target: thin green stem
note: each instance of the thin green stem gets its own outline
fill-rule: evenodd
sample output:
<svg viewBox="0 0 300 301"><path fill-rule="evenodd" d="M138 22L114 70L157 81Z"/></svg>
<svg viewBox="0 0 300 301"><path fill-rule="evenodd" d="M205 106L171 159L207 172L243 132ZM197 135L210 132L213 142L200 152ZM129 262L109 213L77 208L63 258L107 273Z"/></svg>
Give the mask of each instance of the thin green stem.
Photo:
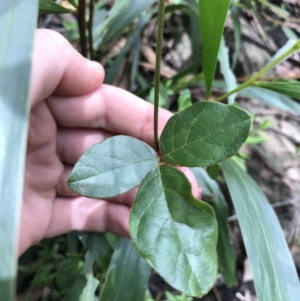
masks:
<svg viewBox="0 0 300 301"><path fill-rule="evenodd" d="M89 41L89 45L90 59L93 60L94 58L93 38L93 26L94 8L95 4L94 0L90 0L89 7L89 18L88 27Z"/></svg>
<svg viewBox="0 0 300 301"><path fill-rule="evenodd" d="M215 100L215 101L219 102L240 91L250 86L265 73L274 67L282 61L286 59L297 50L300 50L300 40L298 40L291 48L281 55L276 59L266 66L253 76L247 81L233 90L221 96Z"/></svg>
<svg viewBox="0 0 300 301"><path fill-rule="evenodd" d="M85 18L86 6L86 0L79 0L78 5L78 23L80 36L80 40L81 52L84 57L87 57L87 47L86 28L86 22Z"/></svg>
<svg viewBox="0 0 300 301"><path fill-rule="evenodd" d="M157 41L156 56L155 77L154 83L155 87L154 96L154 137L155 145L158 151L159 151L159 147L158 126L159 105L160 83L160 71L161 67L162 51L163 37L164 27L165 5L165 0L159 0L158 22Z"/></svg>

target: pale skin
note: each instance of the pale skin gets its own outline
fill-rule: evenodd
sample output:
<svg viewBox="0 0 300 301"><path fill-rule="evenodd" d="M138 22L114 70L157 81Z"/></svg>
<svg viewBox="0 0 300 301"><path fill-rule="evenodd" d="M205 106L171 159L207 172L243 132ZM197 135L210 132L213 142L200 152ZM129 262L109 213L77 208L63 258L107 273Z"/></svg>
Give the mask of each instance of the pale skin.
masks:
<svg viewBox="0 0 300 301"><path fill-rule="evenodd" d="M135 137L154 147L153 128L153 106L145 101L124 90L111 86L102 84L105 74L103 68L97 63L92 63L84 58L59 34L49 30L37 30L34 43L33 67L30 98L31 102L31 109L26 162L24 194L19 241L19 255L31 246L44 239L64 234L74 230L102 232L109 231L122 236L129 236L129 228L128 224L130 211L136 193L136 189L108 201L92 199L82 197L71 191L67 184L67 179L72 167L89 147L112 136L120 134ZM194 196L200 196L196 180L188 169L181 168L191 182ZM165 110L159 110L159 132L162 131L171 113Z"/></svg>

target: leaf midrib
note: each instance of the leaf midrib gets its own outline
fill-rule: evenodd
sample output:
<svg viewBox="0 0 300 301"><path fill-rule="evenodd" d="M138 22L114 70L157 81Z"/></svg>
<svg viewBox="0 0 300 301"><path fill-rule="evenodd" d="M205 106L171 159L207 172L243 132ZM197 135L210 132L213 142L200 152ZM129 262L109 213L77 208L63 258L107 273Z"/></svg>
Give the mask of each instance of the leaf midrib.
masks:
<svg viewBox="0 0 300 301"><path fill-rule="evenodd" d="M175 232L182 249L183 251L184 249L184 253L183 253L189 263L190 269L193 273L195 278L197 281L198 286L202 295L206 293L207 292L203 292L202 287L199 282L196 275L197 275L194 270L189 260L189 257L185 254L189 254L188 253L185 248L184 245L179 238L179 235L174 221L171 213L170 212L170 211L167 199L165 192L165 190L167 190L164 185L162 179L161 172L159 169L160 179L160 185L161 185L164 197L166 204L167 209L170 217L171 217L171 225ZM179 194L174 191L175 193L179 195Z"/></svg>
<svg viewBox="0 0 300 301"><path fill-rule="evenodd" d="M85 166L91 167L98 171L98 174L86 177L87 178L82 178L70 181L68 182L70 183L74 183L89 179L96 177L100 176L98 175L103 175L103 174L111 172L119 169L126 168L130 166L134 166L137 165L142 162L154 161L157 162L157 158L151 158L149 159L136 161L132 163L128 164L124 164L124 165L113 168L108 169L102 172L99 172L95 167L88 165L85 164Z"/></svg>

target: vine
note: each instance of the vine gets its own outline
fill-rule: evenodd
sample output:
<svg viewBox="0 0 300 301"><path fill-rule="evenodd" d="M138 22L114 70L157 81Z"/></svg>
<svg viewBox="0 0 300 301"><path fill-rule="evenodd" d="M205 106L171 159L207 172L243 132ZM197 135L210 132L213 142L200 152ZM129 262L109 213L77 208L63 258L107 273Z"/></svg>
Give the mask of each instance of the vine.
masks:
<svg viewBox="0 0 300 301"><path fill-rule="evenodd" d="M154 96L154 139L156 148L158 151L160 150L159 145L158 128L159 106L160 83L160 74L162 55L163 34L164 28L165 5L165 0L159 0L158 24L157 39L156 57L155 76L154 83L155 87Z"/></svg>

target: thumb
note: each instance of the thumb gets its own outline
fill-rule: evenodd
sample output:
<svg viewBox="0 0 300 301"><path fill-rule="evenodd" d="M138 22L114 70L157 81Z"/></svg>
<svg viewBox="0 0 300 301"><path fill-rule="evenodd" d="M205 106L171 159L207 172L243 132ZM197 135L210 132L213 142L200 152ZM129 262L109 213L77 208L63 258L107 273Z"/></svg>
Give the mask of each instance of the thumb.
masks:
<svg viewBox="0 0 300 301"><path fill-rule="evenodd" d="M35 35L31 85L31 105L34 106L54 93L54 94L70 96L84 95L100 87L104 78L104 72L103 67L99 64L88 60L78 53L68 41L60 34L51 30L43 29L37 29Z"/></svg>

